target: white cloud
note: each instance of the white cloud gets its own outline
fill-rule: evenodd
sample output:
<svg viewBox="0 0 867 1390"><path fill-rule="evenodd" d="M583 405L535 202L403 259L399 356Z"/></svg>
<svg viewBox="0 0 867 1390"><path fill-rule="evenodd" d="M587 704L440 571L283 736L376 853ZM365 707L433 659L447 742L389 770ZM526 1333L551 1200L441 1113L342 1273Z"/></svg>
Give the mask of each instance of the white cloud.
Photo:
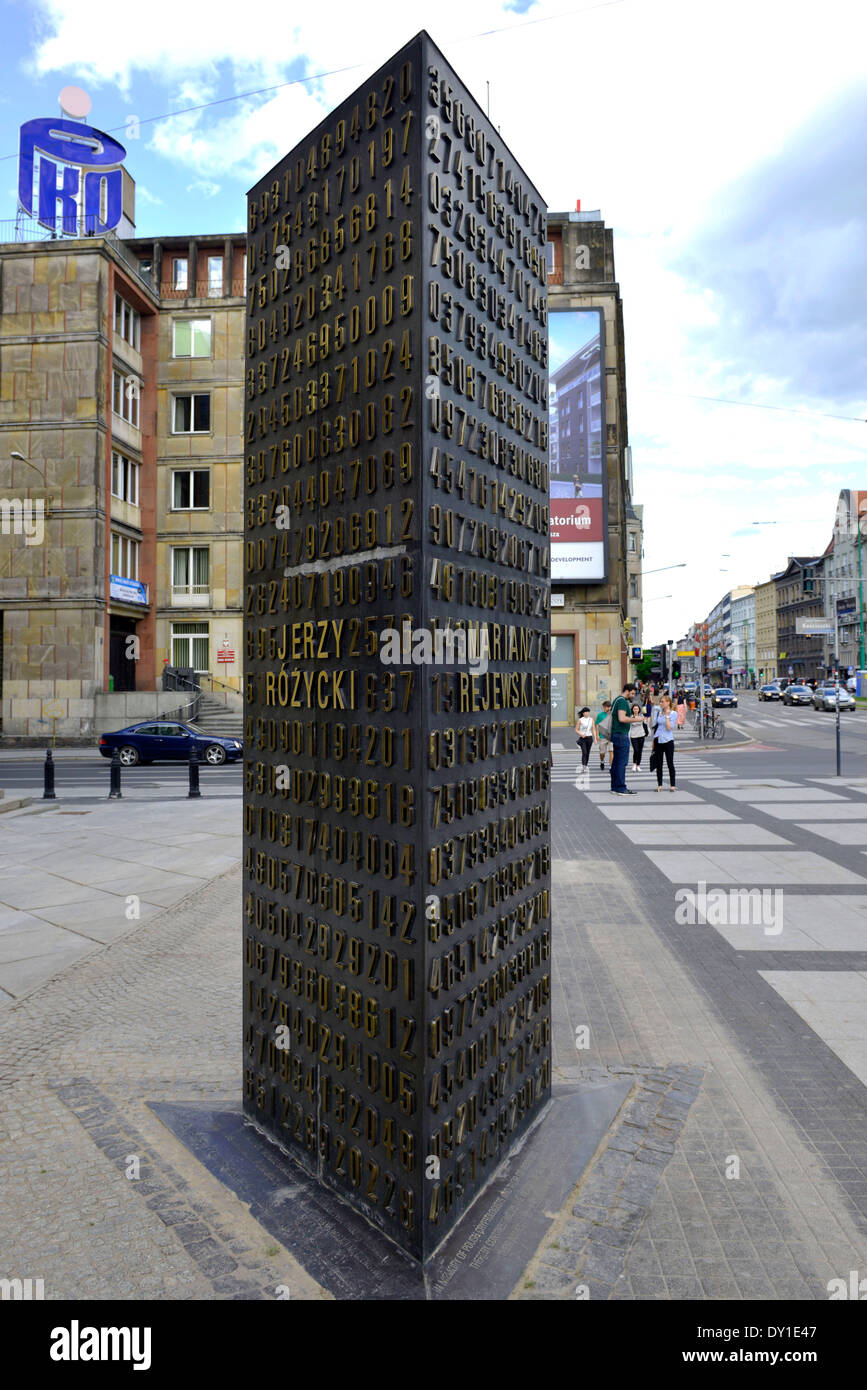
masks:
<svg viewBox="0 0 867 1390"><path fill-rule="evenodd" d="M206 198L212 198L218 195L220 191L220 185L205 179L199 179L187 185L186 190L189 193L196 193Z"/></svg>
<svg viewBox="0 0 867 1390"><path fill-rule="evenodd" d="M860 482L863 425L717 405L667 393L748 397L768 403L835 410L834 403L792 397L773 359L751 378L745 360L720 360L717 329L738 310L722 273L710 287L677 274L678 260L697 232L747 193L749 170L778 155L797 126L833 94L864 78L864 45L840 39L861 30L858 0L825 0L819 12L812 0L730 0L724 8L682 0L642 0L560 16L564 0L538 0L526 18L551 21L524 25L511 0L439 0L431 33L472 93L485 105L489 82L491 118L553 209L598 208L615 232L615 257L624 303L629 421L638 502L645 502L647 568L685 559L690 568L658 576L660 591L676 597L646 609L647 640L678 636L734 583L764 578L793 552L822 549L828 539L837 487ZM261 0L249 17L228 0L217 0L208 8L151 0L145 25L137 11L115 6L109 24L94 24L91 0L30 0L40 18L34 70L129 93L139 74L168 88L164 110L352 65L352 70L141 128L150 149L182 170L185 180L250 185L401 44L432 21L429 0L373 0L363 9L347 0L304 6ZM797 216L792 219L792 240L766 248L785 268L782 309L802 297L821 298L827 273L845 246L822 244L817 265L799 269ZM782 524L732 539L755 517L778 518ZM715 553L732 552L723 575ZM471 36L503 26L514 31ZM727 248L716 251L724 273Z"/></svg>
<svg viewBox="0 0 867 1390"><path fill-rule="evenodd" d="M144 185L140 183L136 185L136 200L151 205L164 205L164 200L158 196L150 192Z"/></svg>

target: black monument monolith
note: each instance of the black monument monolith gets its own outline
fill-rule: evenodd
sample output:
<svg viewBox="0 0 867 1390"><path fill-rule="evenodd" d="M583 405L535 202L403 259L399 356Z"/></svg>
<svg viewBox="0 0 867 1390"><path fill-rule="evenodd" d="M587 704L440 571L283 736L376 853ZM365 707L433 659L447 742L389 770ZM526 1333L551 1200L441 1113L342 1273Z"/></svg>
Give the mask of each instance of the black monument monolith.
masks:
<svg viewBox="0 0 867 1390"><path fill-rule="evenodd" d="M249 196L245 437L245 1112L272 1139L419 1260L427 1259L538 1115L550 1095L549 623L545 206L542 199L426 33L420 33L258 183Z"/></svg>

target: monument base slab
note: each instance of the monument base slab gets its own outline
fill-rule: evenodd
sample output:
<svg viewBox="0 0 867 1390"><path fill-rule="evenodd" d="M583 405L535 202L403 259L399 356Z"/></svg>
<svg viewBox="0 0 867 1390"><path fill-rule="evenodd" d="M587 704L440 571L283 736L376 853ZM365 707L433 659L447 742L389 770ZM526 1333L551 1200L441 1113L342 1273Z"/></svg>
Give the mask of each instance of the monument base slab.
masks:
<svg viewBox="0 0 867 1390"><path fill-rule="evenodd" d="M513 1151L433 1257L422 1267L343 1201L339 1200L246 1120L241 1111L171 1103L150 1103L151 1110L213 1176L235 1193L264 1228L288 1250L309 1275L338 1300L503 1300L509 1296L608 1132L631 1089L631 1079L554 1085L551 1103L519 1147Z"/></svg>

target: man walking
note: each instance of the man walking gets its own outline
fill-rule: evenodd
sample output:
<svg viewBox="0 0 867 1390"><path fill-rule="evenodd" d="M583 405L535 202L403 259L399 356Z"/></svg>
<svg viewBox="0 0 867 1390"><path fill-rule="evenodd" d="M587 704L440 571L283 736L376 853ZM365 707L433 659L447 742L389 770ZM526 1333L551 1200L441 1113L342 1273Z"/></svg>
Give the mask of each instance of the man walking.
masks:
<svg viewBox="0 0 867 1390"><path fill-rule="evenodd" d="M600 729L603 723L610 718L611 705L610 701L604 700L601 707L594 720L594 736L596 740L600 761L600 771L604 771L606 750L611 752L611 763L613 763L613 745L609 736L605 736Z"/></svg>
<svg viewBox="0 0 867 1390"><path fill-rule="evenodd" d="M611 708L611 740L613 751L611 767L611 793L616 794L637 794L626 786L625 776L630 746L630 731L633 724L642 720L642 715L632 716L632 705L636 687L632 680L623 685L622 693L614 701Z"/></svg>

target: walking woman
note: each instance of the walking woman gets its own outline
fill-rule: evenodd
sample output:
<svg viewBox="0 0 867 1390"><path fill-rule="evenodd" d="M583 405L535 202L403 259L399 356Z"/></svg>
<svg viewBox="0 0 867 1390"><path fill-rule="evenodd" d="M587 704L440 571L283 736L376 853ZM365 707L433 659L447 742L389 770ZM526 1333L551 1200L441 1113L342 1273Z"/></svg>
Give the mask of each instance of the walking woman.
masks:
<svg viewBox="0 0 867 1390"><path fill-rule="evenodd" d="M676 722L676 713L672 705L671 697L664 693L660 698L654 726L654 741L655 765L658 785L657 791L662 791L663 765L663 757L667 765L671 792L675 792L674 745Z"/></svg>
<svg viewBox="0 0 867 1390"><path fill-rule="evenodd" d="M632 749L632 772L639 772L641 768L641 761L643 748L648 732L648 726L642 716L642 710L639 703L634 703L632 707L632 714L641 718L641 722L632 724L630 731L630 737Z"/></svg>
<svg viewBox="0 0 867 1390"><path fill-rule="evenodd" d="M582 764L581 770L585 778L589 778L589 760L595 737L594 724L589 707L583 707L580 711L575 728L578 744L581 748Z"/></svg>
<svg viewBox="0 0 867 1390"><path fill-rule="evenodd" d="M676 718L677 728L681 729L685 727L686 719L686 701L683 689L679 687L676 694Z"/></svg>

